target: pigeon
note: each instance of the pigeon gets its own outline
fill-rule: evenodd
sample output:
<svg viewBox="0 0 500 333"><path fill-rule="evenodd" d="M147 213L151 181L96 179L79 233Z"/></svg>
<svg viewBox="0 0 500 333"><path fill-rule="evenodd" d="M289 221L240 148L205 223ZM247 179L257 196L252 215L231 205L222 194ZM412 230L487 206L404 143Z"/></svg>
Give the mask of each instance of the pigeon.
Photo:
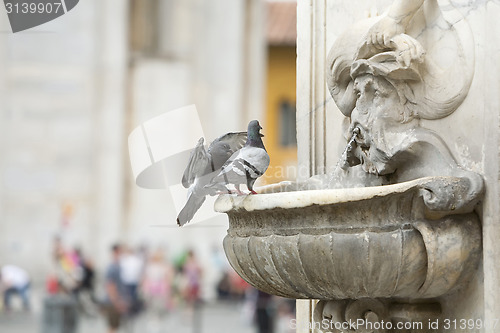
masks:
<svg viewBox="0 0 500 333"><path fill-rule="evenodd" d="M231 184L235 185L236 193L241 195L245 194L240 189L241 183L246 185L251 194L257 194L253 189L253 185L257 179L264 174L268 167L270 162L270 158L265 148L261 138L263 135L259 133L262 128L257 120L254 120L249 123L247 140L244 147L234 153L223 166L219 174L213 178L211 183L207 184L205 188L219 189L231 193L231 191L227 189L227 185Z"/></svg>
<svg viewBox="0 0 500 333"><path fill-rule="evenodd" d="M221 168L226 162L235 152L243 147L247 138L247 132L237 132L235 133L228 133L217 138L209 145L208 150L205 150L204 141L203 137L199 139L198 143L191 153L187 167L184 172L182 179L182 185L189 189L187 202L177 217L177 225L182 226L193 219L195 214L204 202L207 195L215 195L218 190L208 187L204 187L220 172Z"/></svg>

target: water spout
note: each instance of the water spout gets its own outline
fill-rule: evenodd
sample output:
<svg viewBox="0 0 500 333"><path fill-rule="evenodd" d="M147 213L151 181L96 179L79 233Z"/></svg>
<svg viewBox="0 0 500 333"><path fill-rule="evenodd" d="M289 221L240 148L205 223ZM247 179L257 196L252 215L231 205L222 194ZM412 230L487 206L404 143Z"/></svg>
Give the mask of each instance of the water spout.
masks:
<svg viewBox="0 0 500 333"><path fill-rule="evenodd" d="M360 162L358 158L352 154L353 149L355 149L357 145L356 140L360 134L360 130L358 126L353 129L353 133L342 154L340 160L340 167L344 170L345 170L351 166L353 166L359 164Z"/></svg>

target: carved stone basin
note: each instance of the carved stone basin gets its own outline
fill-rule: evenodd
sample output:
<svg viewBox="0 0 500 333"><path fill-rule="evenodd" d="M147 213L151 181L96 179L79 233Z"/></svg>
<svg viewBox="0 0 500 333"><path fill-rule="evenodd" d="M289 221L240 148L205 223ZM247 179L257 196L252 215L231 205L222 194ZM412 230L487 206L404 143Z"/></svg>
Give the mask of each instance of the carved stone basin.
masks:
<svg viewBox="0 0 500 333"><path fill-rule="evenodd" d="M459 207L453 207L447 212L432 210L440 192L431 190L439 188L443 192L459 193L464 179L453 177L428 177L393 185L358 188L301 191L243 196L221 195L215 205L215 210L228 214L230 223L228 233L224 240L224 248L229 261L238 274L254 287L269 293L290 298L329 299L343 299L403 297L431 298L445 294L467 279L467 273L471 271L480 254L481 242L481 232L479 220L472 210L475 204Z"/></svg>

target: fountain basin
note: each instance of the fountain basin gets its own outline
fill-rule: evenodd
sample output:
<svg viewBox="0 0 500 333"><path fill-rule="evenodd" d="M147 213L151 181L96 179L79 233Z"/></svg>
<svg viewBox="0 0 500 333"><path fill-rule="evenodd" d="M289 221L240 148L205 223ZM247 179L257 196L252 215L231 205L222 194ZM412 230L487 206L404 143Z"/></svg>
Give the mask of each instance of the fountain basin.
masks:
<svg viewBox="0 0 500 333"><path fill-rule="evenodd" d="M465 281L480 255L481 243L481 230L478 217L472 211L474 204L462 205L456 210L452 204L448 213L442 210L436 211L435 203L441 199L432 195L460 189L462 179L455 177L428 177L392 185L371 187L274 193L249 196L221 195L216 202L215 209L228 214L230 223L227 235L224 240L224 248L229 262L239 275L253 286L268 293L289 298L316 299L347 299L391 297L432 298L451 292ZM443 190L430 192L430 188Z"/></svg>

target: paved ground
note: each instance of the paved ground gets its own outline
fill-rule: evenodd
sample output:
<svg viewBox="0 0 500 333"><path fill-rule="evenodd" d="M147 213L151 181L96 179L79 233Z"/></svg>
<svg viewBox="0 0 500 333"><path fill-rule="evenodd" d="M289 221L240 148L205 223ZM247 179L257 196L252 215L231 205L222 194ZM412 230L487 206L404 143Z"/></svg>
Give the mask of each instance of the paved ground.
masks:
<svg viewBox="0 0 500 333"><path fill-rule="evenodd" d="M139 317L132 326L126 329L122 329L119 333L167 333L171 332L180 333L252 333L256 331L249 322L245 322L242 310L242 303L208 303L203 306L195 317L200 321L194 324L192 318L189 313L183 310L179 310L169 314L162 318L147 313ZM0 333L42 333L42 328L41 311L34 310L32 313L26 313L18 311L7 313L0 313ZM106 333L106 327L104 319L100 316L95 318L85 317L80 317L77 333ZM73 333L71 332L60 332L63 333Z"/></svg>

